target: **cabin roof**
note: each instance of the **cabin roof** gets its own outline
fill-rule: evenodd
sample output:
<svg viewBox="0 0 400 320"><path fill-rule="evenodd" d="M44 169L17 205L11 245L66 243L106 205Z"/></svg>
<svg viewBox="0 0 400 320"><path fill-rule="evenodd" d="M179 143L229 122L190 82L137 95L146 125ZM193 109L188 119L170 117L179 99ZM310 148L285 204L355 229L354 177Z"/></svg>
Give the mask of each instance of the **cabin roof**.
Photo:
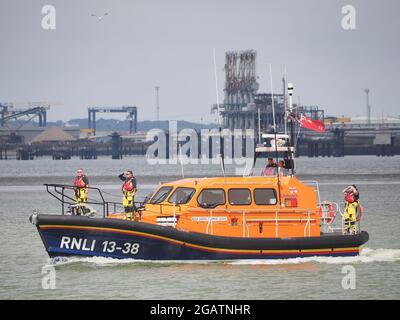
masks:
<svg viewBox="0 0 400 320"><path fill-rule="evenodd" d="M236 185L244 187L254 185L276 186L278 182L278 177L254 176L232 176L230 177L190 178L184 179L163 183L163 186L171 186L178 187L176 186L187 187L208 187L228 185ZM281 177L280 182L282 186L288 185L291 179L297 179L294 177Z"/></svg>

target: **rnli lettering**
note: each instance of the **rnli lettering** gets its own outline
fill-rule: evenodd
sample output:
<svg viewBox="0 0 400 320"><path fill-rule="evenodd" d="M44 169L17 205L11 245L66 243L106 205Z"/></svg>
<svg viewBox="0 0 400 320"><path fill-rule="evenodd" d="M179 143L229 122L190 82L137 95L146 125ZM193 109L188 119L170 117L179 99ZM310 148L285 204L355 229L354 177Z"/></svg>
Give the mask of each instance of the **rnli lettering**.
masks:
<svg viewBox="0 0 400 320"><path fill-rule="evenodd" d="M79 238L66 236L62 236L60 244L60 248L63 249L75 250L90 251L94 251L96 243L96 240L89 240L85 238Z"/></svg>
<svg viewBox="0 0 400 320"><path fill-rule="evenodd" d="M121 253L127 255L135 255L139 253L140 244L127 242L121 243L113 241L104 241L99 243L97 247L97 251L105 253ZM85 238L65 236L62 236L59 247L62 249L87 251L96 252L96 240L90 240Z"/></svg>
<svg viewBox="0 0 400 320"><path fill-rule="evenodd" d="M140 247L139 243L125 243L121 246L118 246L116 242L114 241L104 241L102 244L103 248L103 252L113 253L116 252L120 252L124 254L136 255L139 251L139 247Z"/></svg>

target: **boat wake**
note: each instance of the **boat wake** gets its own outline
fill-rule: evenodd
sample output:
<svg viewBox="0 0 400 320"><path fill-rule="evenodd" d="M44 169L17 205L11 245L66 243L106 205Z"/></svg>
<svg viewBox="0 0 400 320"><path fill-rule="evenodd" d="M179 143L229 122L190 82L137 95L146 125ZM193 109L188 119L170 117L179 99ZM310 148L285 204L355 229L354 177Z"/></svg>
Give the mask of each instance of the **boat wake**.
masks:
<svg viewBox="0 0 400 320"><path fill-rule="evenodd" d="M400 249L377 249L363 248L360 255L351 257L319 257L291 258L287 259L265 260L247 260L235 261L231 263L237 265L250 264L267 264L271 265L288 264L314 263L327 264L343 264L362 263L385 262L393 262L400 261Z"/></svg>
<svg viewBox="0 0 400 320"><path fill-rule="evenodd" d="M251 265L279 265L296 264L309 263L332 264L345 264L362 263L385 262L395 262L400 261L400 249L379 249L363 248L359 256L351 257L314 257L296 258L282 259L260 260L233 260L229 261L215 260L167 260L163 261L159 260L155 261L148 260L126 259L117 259L102 257L62 257L50 259L49 264L54 266L58 266L76 264L92 264L98 266L117 266L133 264L140 266L156 265L157 264L162 265L187 264L203 264L207 265L212 264Z"/></svg>

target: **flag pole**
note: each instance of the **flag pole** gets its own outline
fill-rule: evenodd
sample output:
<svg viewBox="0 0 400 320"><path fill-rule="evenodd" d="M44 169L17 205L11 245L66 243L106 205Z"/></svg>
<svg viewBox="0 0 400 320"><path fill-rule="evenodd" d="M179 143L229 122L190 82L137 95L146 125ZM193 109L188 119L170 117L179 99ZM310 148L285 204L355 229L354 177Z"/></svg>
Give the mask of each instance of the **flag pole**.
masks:
<svg viewBox="0 0 400 320"><path fill-rule="evenodd" d="M293 176L295 172L294 169L294 143L294 133L293 112L293 83L289 82L287 87L289 99L289 105L290 123L290 145L289 147L293 148L293 150L289 152L291 156L291 168L292 174Z"/></svg>

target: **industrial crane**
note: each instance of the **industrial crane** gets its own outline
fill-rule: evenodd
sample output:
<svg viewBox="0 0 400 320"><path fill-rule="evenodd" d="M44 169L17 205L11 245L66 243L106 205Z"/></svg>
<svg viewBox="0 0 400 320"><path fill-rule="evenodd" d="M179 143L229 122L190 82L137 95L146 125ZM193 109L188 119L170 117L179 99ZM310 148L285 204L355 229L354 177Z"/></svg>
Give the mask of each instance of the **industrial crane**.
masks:
<svg viewBox="0 0 400 320"><path fill-rule="evenodd" d="M47 124L47 110L49 110L51 106L60 105L59 103L45 102L5 102L7 103L0 102L0 127L5 127L9 128L9 120L19 118L25 116L31 116L26 122L28 122L34 118L34 117L38 117L38 122L40 127L45 127Z"/></svg>

